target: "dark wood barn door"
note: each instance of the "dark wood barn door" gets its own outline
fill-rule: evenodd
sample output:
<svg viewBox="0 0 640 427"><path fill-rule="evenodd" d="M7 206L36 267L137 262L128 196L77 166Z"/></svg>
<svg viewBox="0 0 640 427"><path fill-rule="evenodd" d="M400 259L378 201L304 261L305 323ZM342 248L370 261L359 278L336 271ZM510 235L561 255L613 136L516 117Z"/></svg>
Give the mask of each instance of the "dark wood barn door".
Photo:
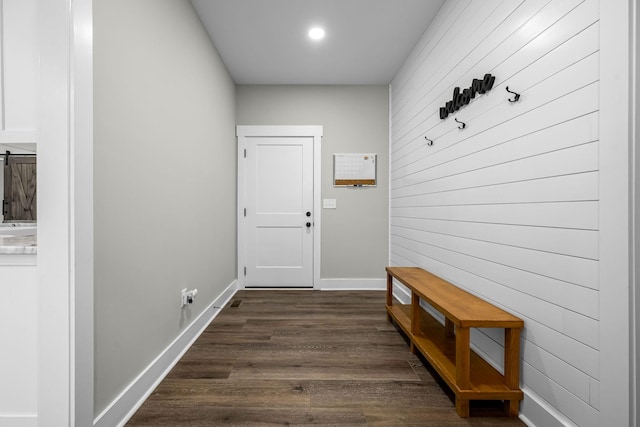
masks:
<svg viewBox="0 0 640 427"><path fill-rule="evenodd" d="M4 163L4 189L3 212L5 221L23 221L28 222L37 220L36 187L36 157L32 156L10 155Z"/></svg>

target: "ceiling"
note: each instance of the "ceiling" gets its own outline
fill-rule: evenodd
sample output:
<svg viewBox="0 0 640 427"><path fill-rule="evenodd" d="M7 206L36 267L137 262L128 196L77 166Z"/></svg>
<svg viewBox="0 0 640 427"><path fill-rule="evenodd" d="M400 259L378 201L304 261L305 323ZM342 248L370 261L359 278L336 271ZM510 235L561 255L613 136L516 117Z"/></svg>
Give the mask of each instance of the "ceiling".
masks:
<svg viewBox="0 0 640 427"><path fill-rule="evenodd" d="M388 84L425 31L445 0L191 0L203 23L236 84ZM320 41L311 40L306 34L312 26L322 26L326 32L326 37Z"/></svg>

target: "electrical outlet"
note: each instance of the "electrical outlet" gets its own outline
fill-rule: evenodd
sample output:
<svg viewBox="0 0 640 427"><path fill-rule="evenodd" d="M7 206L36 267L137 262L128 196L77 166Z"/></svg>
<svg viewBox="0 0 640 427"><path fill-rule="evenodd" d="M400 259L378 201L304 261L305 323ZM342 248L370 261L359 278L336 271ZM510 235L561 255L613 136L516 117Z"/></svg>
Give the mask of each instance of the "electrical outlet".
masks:
<svg viewBox="0 0 640 427"><path fill-rule="evenodd" d="M181 308L185 306L187 303L187 288L185 288L181 290Z"/></svg>
<svg viewBox="0 0 640 427"><path fill-rule="evenodd" d="M181 307L183 307L188 304L192 304L195 297L198 293L198 289L189 290L189 292L185 287L181 292Z"/></svg>

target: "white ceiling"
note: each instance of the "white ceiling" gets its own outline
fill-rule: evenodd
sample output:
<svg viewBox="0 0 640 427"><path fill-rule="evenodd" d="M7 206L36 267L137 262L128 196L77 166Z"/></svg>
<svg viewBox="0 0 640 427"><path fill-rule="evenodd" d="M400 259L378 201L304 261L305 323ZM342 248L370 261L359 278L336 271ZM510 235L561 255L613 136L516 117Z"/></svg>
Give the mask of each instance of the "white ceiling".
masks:
<svg viewBox="0 0 640 427"><path fill-rule="evenodd" d="M236 84L388 84L425 31L445 0L191 0L203 23ZM323 26L327 36L320 42L309 39L307 33L311 26Z"/></svg>

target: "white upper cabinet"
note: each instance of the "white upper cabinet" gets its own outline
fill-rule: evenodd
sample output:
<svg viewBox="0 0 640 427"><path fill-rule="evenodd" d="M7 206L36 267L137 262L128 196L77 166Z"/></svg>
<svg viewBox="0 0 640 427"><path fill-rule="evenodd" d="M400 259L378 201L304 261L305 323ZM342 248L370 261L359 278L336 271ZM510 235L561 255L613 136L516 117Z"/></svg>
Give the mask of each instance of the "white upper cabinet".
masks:
<svg viewBox="0 0 640 427"><path fill-rule="evenodd" d="M36 143L37 115L36 101L37 93L38 51L37 40L38 36L37 23L37 0L0 0L0 132L0 143Z"/></svg>

